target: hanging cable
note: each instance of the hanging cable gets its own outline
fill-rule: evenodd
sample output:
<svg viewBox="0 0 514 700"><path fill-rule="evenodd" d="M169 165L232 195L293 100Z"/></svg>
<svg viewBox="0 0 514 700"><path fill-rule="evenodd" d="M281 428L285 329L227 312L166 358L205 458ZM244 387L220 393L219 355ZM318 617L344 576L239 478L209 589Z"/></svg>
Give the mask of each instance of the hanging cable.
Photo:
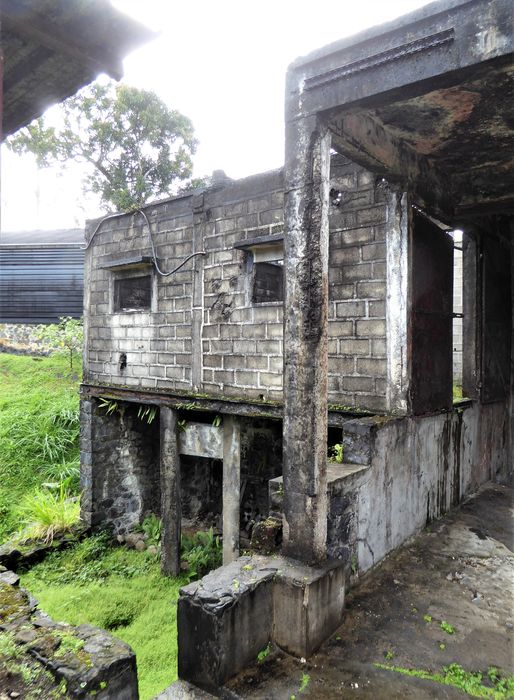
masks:
<svg viewBox="0 0 514 700"><path fill-rule="evenodd" d="M148 228L153 260L155 268L158 274L164 277L170 276L179 270L191 259L200 255L204 256L208 253L204 251L193 253L188 256L176 267L170 271L166 272L162 271L159 266L154 243L151 225L146 213L140 208L138 212L142 215L146 222Z"/></svg>
<svg viewBox="0 0 514 700"><path fill-rule="evenodd" d="M204 251L201 251L193 253L186 257L180 264L170 271L165 272L160 268L157 257L156 252L151 225L148 217L143 209L138 209L133 212L133 214L141 214L145 221L148 228L150 242L152 254L152 260L158 274L163 277L167 277L177 272L190 260L195 257L200 255L204 256L208 254ZM105 221L125 215L124 213L115 213L104 217L99 221L88 242L82 249L87 250L92 243L95 236Z"/></svg>

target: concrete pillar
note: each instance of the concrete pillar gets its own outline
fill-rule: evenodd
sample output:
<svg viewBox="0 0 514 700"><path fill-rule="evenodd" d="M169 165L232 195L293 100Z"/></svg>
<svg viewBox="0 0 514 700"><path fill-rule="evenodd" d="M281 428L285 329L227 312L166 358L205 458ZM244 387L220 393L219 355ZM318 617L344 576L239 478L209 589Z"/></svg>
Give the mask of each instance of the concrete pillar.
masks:
<svg viewBox="0 0 514 700"><path fill-rule="evenodd" d="M177 576L180 572L181 509L180 488L180 458L177 439L177 412L167 407L160 407L160 470L162 531L161 536L161 570L164 575Z"/></svg>
<svg viewBox="0 0 514 700"><path fill-rule="evenodd" d="M327 516L326 464L327 460L327 392L328 270L328 223L330 156L330 135L327 127L315 117L293 119L286 125L285 222L284 380L283 461L284 487L284 554L310 563L326 558Z"/></svg>
<svg viewBox="0 0 514 700"><path fill-rule="evenodd" d="M407 194L388 188L387 201L386 247L387 253L387 286L386 309L387 339L387 407L389 411L401 414L407 412L407 402L410 372L408 364L409 356L407 352L409 299L409 210Z"/></svg>
<svg viewBox="0 0 514 700"><path fill-rule="evenodd" d="M225 415L223 421L223 564L225 565L236 559L239 555L240 509L240 455L241 449L239 421L237 417Z"/></svg>
<svg viewBox="0 0 514 700"><path fill-rule="evenodd" d="M93 400L82 398L80 402L80 484L82 496L81 497L81 519L83 524L88 528L92 526L93 522L93 450L94 440L93 431L94 409Z"/></svg>

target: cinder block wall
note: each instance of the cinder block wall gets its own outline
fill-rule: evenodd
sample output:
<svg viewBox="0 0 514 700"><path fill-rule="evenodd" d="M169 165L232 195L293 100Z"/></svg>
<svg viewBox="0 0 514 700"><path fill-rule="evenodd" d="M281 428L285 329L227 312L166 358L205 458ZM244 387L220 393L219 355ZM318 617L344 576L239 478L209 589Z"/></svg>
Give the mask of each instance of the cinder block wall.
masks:
<svg viewBox="0 0 514 700"><path fill-rule="evenodd" d="M87 251L85 308L86 324L85 381L97 384L206 394L216 397L282 400L283 317L282 302L253 303L251 296L252 254L233 247L238 242L283 233L283 183L282 170L234 181L227 181L200 193L187 194L145 209L151 222L161 267L167 271L178 265L188 254L204 249L207 255L189 262L176 274L163 278L154 273L152 311L114 313L112 300L115 272L104 267L124 257L150 254L149 234L139 213L104 221ZM386 410L385 227L387 213L382 186L375 186L374 176L339 156L332 163L332 186L339 194L339 204L330 206L329 401L333 404L378 410ZM89 240L98 223L90 221L85 234ZM126 355L126 368L120 368L121 353Z"/></svg>

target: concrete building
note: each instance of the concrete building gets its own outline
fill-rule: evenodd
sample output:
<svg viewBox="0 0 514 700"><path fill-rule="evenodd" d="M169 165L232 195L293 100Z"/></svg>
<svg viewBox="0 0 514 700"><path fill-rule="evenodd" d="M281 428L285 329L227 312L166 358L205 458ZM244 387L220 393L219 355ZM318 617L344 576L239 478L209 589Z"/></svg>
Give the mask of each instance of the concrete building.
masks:
<svg viewBox="0 0 514 700"><path fill-rule="evenodd" d="M210 187L148 206L142 211L88 224L85 282L86 346L82 409L82 451L83 517L92 525L110 521L119 532L130 528L152 511L163 519L162 563L165 573L178 572L181 514L192 520L218 518L222 526L225 567L184 588L179 603L179 676L212 691L249 662L271 640L291 653L306 657L341 621L348 570L365 571L426 524L489 480L509 480L513 462L513 288L514 198L512 100L514 89L513 7L509 0L445 0L299 59L289 68L286 89L286 157L284 170L233 182L219 173ZM283 538L281 557L239 557L241 530L269 513L282 514ZM462 367L465 402L453 404L453 313L463 313ZM463 230L463 310L454 307L454 242L451 231ZM344 463L328 463L327 452L335 443L344 445ZM156 408L157 421L147 422L148 406Z"/></svg>

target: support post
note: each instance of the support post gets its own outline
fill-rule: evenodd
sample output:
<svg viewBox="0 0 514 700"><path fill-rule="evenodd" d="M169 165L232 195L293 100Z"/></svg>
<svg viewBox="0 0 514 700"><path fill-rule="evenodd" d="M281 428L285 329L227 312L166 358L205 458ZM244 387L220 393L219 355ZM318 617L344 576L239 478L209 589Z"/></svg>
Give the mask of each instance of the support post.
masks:
<svg viewBox="0 0 514 700"><path fill-rule="evenodd" d="M387 274L386 318L387 332L387 407L390 412L404 415L407 411L407 402L410 372L409 366L408 343L409 283L409 210L407 193L398 191L388 187L387 198L387 223L386 228Z"/></svg>
<svg viewBox="0 0 514 700"><path fill-rule="evenodd" d="M285 223L284 383L283 458L284 482L284 553L288 556L310 563L324 559L326 555L327 523L327 487L326 483L327 441L327 384L328 362L327 346L328 324L328 221L331 132L316 116L292 119L286 126Z"/></svg>
<svg viewBox="0 0 514 700"><path fill-rule="evenodd" d="M239 555L240 509L240 453L241 449L240 436L240 427L238 417L225 415L223 421L223 564L225 565L236 559Z"/></svg>
<svg viewBox="0 0 514 700"><path fill-rule="evenodd" d="M160 409L160 470L162 530L161 537L161 570L164 575L173 576L179 575L180 571L181 508L180 489L180 458L177 440L177 411L163 405Z"/></svg>

